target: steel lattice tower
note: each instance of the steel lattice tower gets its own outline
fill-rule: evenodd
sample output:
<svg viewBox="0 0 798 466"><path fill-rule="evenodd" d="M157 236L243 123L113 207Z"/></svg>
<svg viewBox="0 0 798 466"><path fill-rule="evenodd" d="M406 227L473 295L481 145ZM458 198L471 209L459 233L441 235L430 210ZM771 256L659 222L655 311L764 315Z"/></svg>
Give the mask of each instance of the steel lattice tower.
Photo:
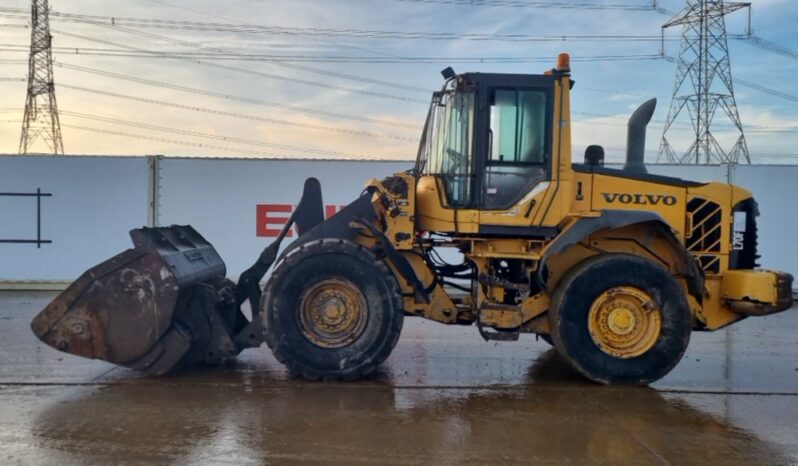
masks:
<svg viewBox="0 0 798 466"><path fill-rule="evenodd" d="M657 161L665 160L670 163L737 163L741 159L750 164L750 157L734 95L733 84L725 24L725 15L743 8L749 8L749 33L750 29L750 3L728 2L721 0L686 0L686 8L662 26L663 36L665 29L675 26L683 26L681 46L677 64L676 76L672 99L662 138ZM677 152L668 140L669 131L673 131L673 126L686 112L689 117L694 137L688 149L682 153ZM727 152L713 135L712 125L718 110L728 119L734 132L739 134L732 148Z"/></svg>
<svg viewBox="0 0 798 466"><path fill-rule="evenodd" d="M36 141L40 139L47 145L50 151L55 154L63 154L64 152L55 93L52 64L51 36L49 26L49 7L48 0L32 0L31 21L31 40L29 60L27 96L19 149L19 154L28 154Z"/></svg>

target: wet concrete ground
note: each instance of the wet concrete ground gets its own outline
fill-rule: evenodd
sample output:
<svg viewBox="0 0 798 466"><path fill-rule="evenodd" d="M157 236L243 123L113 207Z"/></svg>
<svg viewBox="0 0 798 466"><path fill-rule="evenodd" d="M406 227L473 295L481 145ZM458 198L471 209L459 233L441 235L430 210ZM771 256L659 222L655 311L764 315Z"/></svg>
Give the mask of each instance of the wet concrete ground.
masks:
<svg viewBox="0 0 798 466"><path fill-rule="evenodd" d="M55 295L51 293L0 292L0 464L224 463L437 464L485 463L562 464L798 464L798 308L778 315L745 321L713 334L695 333L686 357L671 374L651 388L602 387L583 381L561 362L547 344L530 336L513 343L484 343L474 328L448 327L416 319L407 318L400 343L378 375L357 383L310 383L290 379L265 347L245 352L236 362L218 368L199 368L160 378L151 378L101 362L64 355L38 343L28 328L31 318Z"/></svg>

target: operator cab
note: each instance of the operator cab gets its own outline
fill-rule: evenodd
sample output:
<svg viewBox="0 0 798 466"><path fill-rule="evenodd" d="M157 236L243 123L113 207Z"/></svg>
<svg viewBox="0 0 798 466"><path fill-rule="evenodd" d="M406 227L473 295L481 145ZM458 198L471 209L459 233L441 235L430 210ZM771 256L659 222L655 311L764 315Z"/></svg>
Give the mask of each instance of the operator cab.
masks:
<svg viewBox="0 0 798 466"><path fill-rule="evenodd" d="M554 110L554 88L557 77L553 75L539 75L468 73L456 75L451 72L442 90L434 93L419 150L416 167L418 175L436 177L443 188L444 207L451 209L507 210L517 203L536 185L551 178L552 162L552 126Z"/></svg>

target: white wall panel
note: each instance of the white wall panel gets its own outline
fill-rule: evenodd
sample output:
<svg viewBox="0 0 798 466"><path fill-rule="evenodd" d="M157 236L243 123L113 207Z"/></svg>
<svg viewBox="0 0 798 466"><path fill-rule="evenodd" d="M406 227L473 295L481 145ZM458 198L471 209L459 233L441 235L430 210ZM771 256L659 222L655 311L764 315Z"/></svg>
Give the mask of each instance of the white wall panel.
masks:
<svg viewBox="0 0 798 466"><path fill-rule="evenodd" d="M227 264L228 276L235 279L256 260L262 249L273 241L273 237L257 236L258 205L275 205L293 208L300 199L304 180L313 175L321 181L324 205L343 206L357 198L370 178L380 178L412 168L413 162L387 162L241 160L168 158L160 161L159 225L190 224L214 245ZM287 217L290 213L271 212L270 217L274 219ZM269 224L269 229L280 229L280 224Z"/></svg>
<svg viewBox="0 0 798 466"><path fill-rule="evenodd" d="M147 158L39 156L2 156L0 160L0 193L33 193L38 189L52 196L41 198L41 239L52 242L43 244L0 243L0 281L37 280L53 281L72 280L89 267L131 246L128 234L129 228L146 224L149 171ZM17 239L35 239L37 235L36 199L32 197L0 196L0 240Z"/></svg>
<svg viewBox="0 0 798 466"><path fill-rule="evenodd" d="M798 231L798 166L737 166L733 183L753 192L759 206L760 216L758 220L759 234L759 250L762 257L759 262L765 267L789 272L798 278L798 248L795 244Z"/></svg>
<svg viewBox="0 0 798 466"><path fill-rule="evenodd" d="M0 243L0 281L42 280L47 281L74 280L85 269L129 247L128 230L147 224L149 173L147 158L97 157L4 156L0 158L0 192L33 193L37 188L53 196L41 198L41 239L53 242L40 245ZM159 225L191 224L216 246L228 265L228 273L233 278L250 265L262 248L274 239L257 235L259 205L291 209L298 202L305 177L316 176L321 180L325 205L342 206L354 200L370 177L380 178L412 167L412 162L363 162L164 158L160 160ZM798 248L791 246L798 227L798 182L798 166L741 166L736 169L735 183L753 191L760 205L760 248L763 265L798 275ZM0 197L0 239L35 239L37 234L36 197ZM703 181L726 181L726 166L697 166L650 165L652 173ZM266 213L266 220L278 221L291 213ZM281 226L273 222L264 226L276 230Z"/></svg>

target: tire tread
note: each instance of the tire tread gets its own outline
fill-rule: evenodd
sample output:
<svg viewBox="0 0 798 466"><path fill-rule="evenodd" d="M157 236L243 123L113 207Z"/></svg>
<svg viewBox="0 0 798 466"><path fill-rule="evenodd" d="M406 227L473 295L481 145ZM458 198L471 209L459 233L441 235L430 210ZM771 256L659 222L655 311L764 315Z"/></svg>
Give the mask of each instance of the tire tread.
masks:
<svg viewBox="0 0 798 466"><path fill-rule="evenodd" d="M277 265L265 288L261 301L261 314L263 318L264 340L278 361L286 367L290 373L310 381L329 380L350 381L359 379L371 373L386 360L396 345L401 333L404 314L402 297L396 280L387 265L376 257L373 252L362 245L338 238L333 239L321 239L308 242L288 253ZM362 364L354 371L335 373L322 372L302 364L292 357L285 341L285 336L278 332L271 326L267 307L270 302L278 302L281 298L278 287L286 273L307 257L328 253L343 253L357 256L375 269L375 273L390 278L385 281L389 286L394 308L394 321L387 339L376 354L372 356L366 364Z"/></svg>

